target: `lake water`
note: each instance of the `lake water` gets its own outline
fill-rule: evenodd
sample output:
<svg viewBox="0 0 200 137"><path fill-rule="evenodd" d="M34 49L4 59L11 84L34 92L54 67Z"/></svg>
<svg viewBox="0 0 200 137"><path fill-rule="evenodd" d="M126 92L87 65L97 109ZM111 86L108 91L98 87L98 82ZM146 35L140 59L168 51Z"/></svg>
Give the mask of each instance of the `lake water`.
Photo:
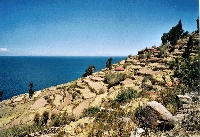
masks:
<svg viewBox="0 0 200 137"><path fill-rule="evenodd" d="M33 81L34 87L33 85L33 90L37 91L48 87L66 83L81 77L89 65L94 65L97 71L98 71L104 68L107 60L110 57L23 57L17 56L19 57L9 56L0 56L0 89L3 93L2 99L4 100L23 93L27 93L29 89L29 83ZM125 59L127 57L112 57L113 59L112 63L114 64L120 61Z"/></svg>

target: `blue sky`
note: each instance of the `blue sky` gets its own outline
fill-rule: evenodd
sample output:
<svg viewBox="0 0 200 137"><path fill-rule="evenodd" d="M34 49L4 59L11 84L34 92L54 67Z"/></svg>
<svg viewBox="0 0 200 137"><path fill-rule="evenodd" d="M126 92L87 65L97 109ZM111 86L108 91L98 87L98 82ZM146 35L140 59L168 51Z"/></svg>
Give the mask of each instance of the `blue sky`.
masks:
<svg viewBox="0 0 200 137"><path fill-rule="evenodd" d="M159 46L161 42L160 38L163 33L167 32L182 19L183 29L190 32L196 30L196 20L199 15L199 0L0 0L0 56L10 55L15 56L126 56L130 54L135 55L139 49L140 50L146 47L150 47L154 45Z"/></svg>

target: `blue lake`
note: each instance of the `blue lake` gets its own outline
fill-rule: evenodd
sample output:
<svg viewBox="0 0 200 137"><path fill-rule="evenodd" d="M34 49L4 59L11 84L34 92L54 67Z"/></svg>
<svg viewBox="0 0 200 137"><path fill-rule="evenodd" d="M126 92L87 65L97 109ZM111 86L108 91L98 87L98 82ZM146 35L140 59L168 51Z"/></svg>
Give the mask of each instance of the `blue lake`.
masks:
<svg viewBox="0 0 200 137"><path fill-rule="evenodd" d="M0 56L0 89L3 93L2 99L4 100L23 93L27 93L29 89L28 83L33 82L34 85L33 90L40 90L48 87L53 86L60 84L66 83L81 77L89 65L94 65L97 71L104 69L107 59L111 57L53 57L25 57L17 56L19 57L11 56ZM114 64L126 58L127 57L112 57L113 59L112 63Z"/></svg>

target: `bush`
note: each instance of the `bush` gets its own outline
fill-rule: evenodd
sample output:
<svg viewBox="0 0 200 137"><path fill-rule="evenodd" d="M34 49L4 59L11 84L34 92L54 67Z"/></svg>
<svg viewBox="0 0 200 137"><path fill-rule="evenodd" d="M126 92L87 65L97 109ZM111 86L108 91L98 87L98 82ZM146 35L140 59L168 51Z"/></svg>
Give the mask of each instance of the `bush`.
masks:
<svg viewBox="0 0 200 137"><path fill-rule="evenodd" d="M143 54L139 54L138 59L138 60L146 58L145 57L145 55Z"/></svg>
<svg viewBox="0 0 200 137"><path fill-rule="evenodd" d="M142 106L139 105L135 110L135 113L134 114L136 119L138 120L140 121L138 121L139 123L142 118Z"/></svg>
<svg viewBox="0 0 200 137"><path fill-rule="evenodd" d="M24 137L31 133L35 133L34 132L43 130L45 127L43 126L38 126L27 124L23 125L15 125L12 127L7 129L1 130L0 135L0 137Z"/></svg>
<svg viewBox="0 0 200 137"><path fill-rule="evenodd" d="M133 98L134 98L134 99L138 97L138 95L137 91L131 88L127 88L129 89L125 89L120 92L116 97L115 101L119 103L124 103Z"/></svg>
<svg viewBox="0 0 200 137"><path fill-rule="evenodd" d="M196 57L192 59L191 58L187 59L179 58L181 59L174 59L176 60L172 62L171 68L173 68L174 72L174 76L179 78L180 82L186 85L186 86L194 91L199 91L199 79L200 75L199 62L199 57Z"/></svg>
<svg viewBox="0 0 200 137"><path fill-rule="evenodd" d="M146 54L147 60L151 58L152 52L148 52L147 56Z"/></svg>
<svg viewBox="0 0 200 137"><path fill-rule="evenodd" d="M92 116L97 113L100 112L100 108L98 107L90 107L86 109L84 109L82 117L83 116L84 117L88 116Z"/></svg>
<svg viewBox="0 0 200 137"><path fill-rule="evenodd" d="M54 112L51 116L51 121L53 126L57 127L60 126L60 115L54 114Z"/></svg>
<svg viewBox="0 0 200 137"><path fill-rule="evenodd" d="M129 53L128 58L131 58L133 56L130 54Z"/></svg>
<svg viewBox="0 0 200 137"><path fill-rule="evenodd" d="M78 95L78 93L77 92L73 92L72 95L72 99L75 99Z"/></svg>
<svg viewBox="0 0 200 137"><path fill-rule="evenodd" d="M111 73L113 74L109 74L105 75L104 82L110 85L108 85L109 88L116 85L120 84L120 82L124 80L125 78L126 80L127 75L124 73Z"/></svg>
<svg viewBox="0 0 200 137"><path fill-rule="evenodd" d="M181 102L177 96L179 92L177 90L179 89L175 88L167 88L163 90L162 90L156 100L160 103L164 105L173 115L176 114L177 110L182 107L182 103Z"/></svg>
<svg viewBox="0 0 200 137"><path fill-rule="evenodd" d="M46 125L49 118L49 112L48 111L44 111L42 115L42 124Z"/></svg>
<svg viewBox="0 0 200 137"><path fill-rule="evenodd" d="M47 102L48 103L50 104L54 102L53 101L49 96L44 96L44 98Z"/></svg>
<svg viewBox="0 0 200 137"><path fill-rule="evenodd" d="M162 50L158 53L157 57L159 58L163 58L164 56L164 51Z"/></svg>
<svg viewBox="0 0 200 137"><path fill-rule="evenodd" d="M59 127L61 125L69 124L71 121L75 121L75 117L72 115L67 115L69 114L65 111L64 113L61 113L57 115L58 114L52 114L51 119L52 123L50 123L54 126Z"/></svg>
<svg viewBox="0 0 200 137"><path fill-rule="evenodd" d="M106 91L102 88L100 88L98 94L104 94L105 92Z"/></svg>
<svg viewBox="0 0 200 137"><path fill-rule="evenodd" d="M36 113L34 117L34 123L37 125L41 124L40 123L40 114L38 113Z"/></svg>
<svg viewBox="0 0 200 137"><path fill-rule="evenodd" d="M97 113L97 115L92 125L92 127L90 131L89 132L89 137L100 136L106 136L105 134L107 131L108 136L117 137L129 137L132 130L133 132L135 129L133 121L132 122L131 118L129 122L122 121L122 117L133 117L132 113L128 113L121 109L116 109L118 110L108 112L106 111L101 112Z"/></svg>
<svg viewBox="0 0 200 137"><path fill-rule="evenodd" d="M200 111L199 110L193 111L195 110L191 111L190 112L187 116L186 114L183 121L182 120L182 124L181 126L187 131L200 131L200 113L199 113Z"/></svg>

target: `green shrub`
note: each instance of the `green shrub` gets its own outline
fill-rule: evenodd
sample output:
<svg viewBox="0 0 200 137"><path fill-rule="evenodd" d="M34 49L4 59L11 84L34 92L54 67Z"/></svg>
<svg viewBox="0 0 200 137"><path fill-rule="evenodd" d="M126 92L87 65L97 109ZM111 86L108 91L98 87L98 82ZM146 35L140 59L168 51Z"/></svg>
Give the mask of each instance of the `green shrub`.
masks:
<svg viewBox="0 0 200 137"><path fill-rule="evenodd" d="M174 70L174 77L175 77L179 78L180 82L184 84L192 91L200 91L199 80L200 75L199 62L199 57L193 57L195 58L190 58L186 59L182 58L177 58L173 61L171 62L170 67L171 68Z"/></svg>
<svg viewBox="0 0 200 137"><path fill-rule="evenodd" d="M40 123L40 114L38 113L36 113L34 117L34 123L37 125L41 124Z"/></svg>
<svg viewBox="0 0 200 137"><path fill-rule="evenodd" d="M92 116L97 113L100 112L100 108L98 107L90 107L86 109L84 109L82 117L83 116L84 117L88 116Z"/></svg>
<svg viewBox="0 0 200 137"><path fill-rule="evenodd" d="M142 106L139 105L135 110L135 111L134 115L138 123L140 123L142 119Z"/></svg>
<svg viewBox="0 0 200 137"><path fill-rule="evenodd" d="M48 111L44 111L42 115L42 124L46 125L49 118L49 112Z"/></svg>
<svg viewBox="0 0 200 137"><path fill-rule="evenodd" d="M10 128L6 129L0 131L0 137L24 137L31 133L32 133L43 130L45 127L43 126L38 126L27 124L23 125L15 125Z"/></svg>
<svg viewBox="0 0 200 137"><path fill-rule="evenodd" d="M182 122L181 127L185 129L187 131L200 131L200 114L198 110L194 111L193 109L192 111L190 111L188 115L185 115L184 120Z"/></svg>
<svg viewBox="0 0 200 137"><path fill-rule="evenodd" d="M162 50L158 53L157 58L164 58L164 51Z"/></svg>
<svg viewBox="0 0 200 137"><path fill-rule="evenodd" d="M120 82L124 80L125 78L126 80L127 75L124 73L111 73L113 74L109 74L105 75L104 82L110 85L108 85L109 88L116 85L120 84Z"/></svg>
<svg viewBox="0 0 200 137"><path fill-rule="evenodd" d="M117 109L114 111L109 111L111 112L105 111L104 113L104 111L97 113L96 117L92 125L92 127L90 131L89 132L89 137L100 136L105 136L104 132L108 132L108 136L117 137L129 137L131 131L135 130L134 124L132 120L130 119L131 120L127 122L122 120L122 117L133 117L132 113L128 113L125 111L121 109Z"/></svg>
<svg viewBox="0 0 200 137"><path fill-rule="evenodd" d="M146 54L147 60L151 58L152 52L150 52L152 51L148 52L147 56Z"/></svg>
<svg viewBox="0 0 200 137"><path fill-rule="evenodd" d="M124 103L133 98L134 98L134 99L138 97L138 95L137 91L131 88L127 88L129 89L125 89L120 92L116 97L115 101L119 103Z"/></svg>
<svg viewBox="0 0 200 137"><path fill-rule="evenodd" d="M65 111L64 113L56 114L52 114L51 119L52 123L50 124L56 127L58 127L62 125L68 124L72 121L75 121L75 117L72 115L67 115L69 114Z"/></svg>
<svg viewBox="0 0 200 137"><path fill-rule="evenodd" d="M138 59L138 60L146 58L145 57L145 55L143 54L139 54Z"/></svg>
<svg viewBox="0 0 200 137"><path fill-rule="evenodd" d="M77 97L78 93L77 92L73 92L72 95L72 99L75 99Z"/></svg>
<svg viewBox="0 0 200 137"><path fill-rule="evenodd" d="M106 91L102 88L100 88L98 94L104 94L105 92Z"/></svg>
<svg viewBox="0 0 200 137"><path fill-rule="evenodd" d="M177 96L179 93L178 89L175 87L173 88L167 88L162 90L156 100L160 103L164 105L173 115L177 113L175 112L179 111L177 110L182 107L182 103L181 102Z"/></svg>
<svg viewBox="0 0 200 137"><path fill-rule="evenodd" d="M131 58L133 56L130 54L129 53L128 58Z"/></svg>
<svg viewBox="0 0 200 137"><path fill-rule="evenodd" d="M51 121L52 123L51 124L56 127L60 126L60 115L56 114L53 113L51 116Z"/></svg>

